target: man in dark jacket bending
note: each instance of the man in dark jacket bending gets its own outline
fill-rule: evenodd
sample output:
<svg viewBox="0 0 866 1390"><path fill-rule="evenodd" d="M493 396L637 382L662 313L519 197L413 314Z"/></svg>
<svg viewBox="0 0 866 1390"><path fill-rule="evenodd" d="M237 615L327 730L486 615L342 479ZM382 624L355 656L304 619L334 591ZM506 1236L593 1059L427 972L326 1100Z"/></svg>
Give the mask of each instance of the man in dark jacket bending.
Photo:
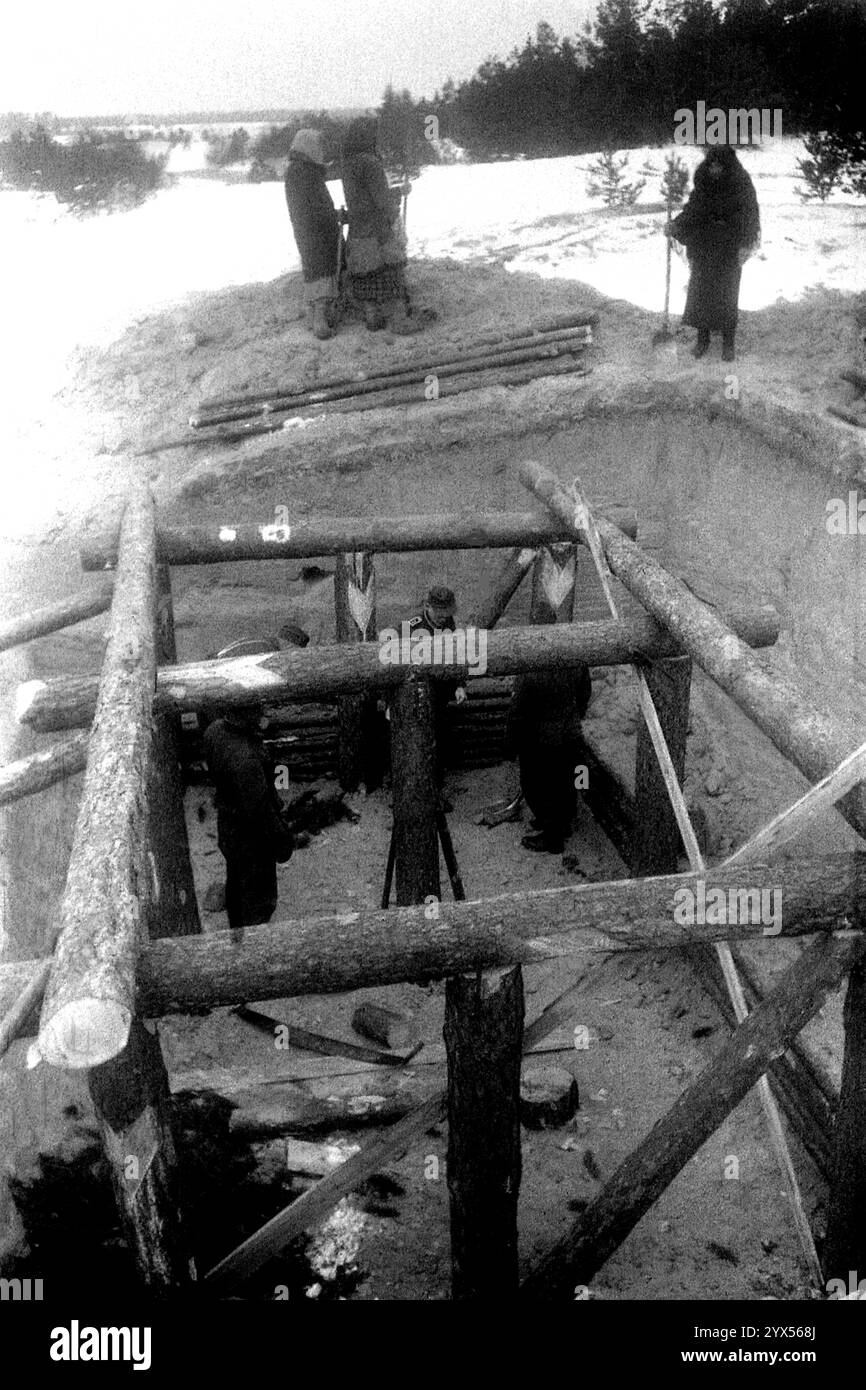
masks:
<svg viewBox="0 0 866 1390"><path fill-rule="evenodd" d="M230 928L237 929L270 921L278 902L276 861L285 862L292 853L291 839L280 822L280 800L274 785L274 769L259 732L259 710L237 710L211 723L204 734L204 750L210 775L215 788L218 820L218 844L226 862L226 906Z"/></svg>
<svg viewBox="0 0 866 1390"><path fill-rule="evenodd" d="M509 747L519 760L521 790L534 816L535 833L522 837L523 847L538 852L561 853L570 831L576 807L575 780L582 720L590 701L592 687L589 670L584 664L566 669L521 675L515 678L511 708L508 715L507 735Z"/></svg>
<svg viewBox="0 0 866 1390"><path fill-rule="evenodd" d="M309 326L317 337L324 339L333 337L338 285L340 223L325 181L326 162L324 136L320 131L305 129L297 132L292 143L285 179L285 194L296 242L301 259Z"/></svg>

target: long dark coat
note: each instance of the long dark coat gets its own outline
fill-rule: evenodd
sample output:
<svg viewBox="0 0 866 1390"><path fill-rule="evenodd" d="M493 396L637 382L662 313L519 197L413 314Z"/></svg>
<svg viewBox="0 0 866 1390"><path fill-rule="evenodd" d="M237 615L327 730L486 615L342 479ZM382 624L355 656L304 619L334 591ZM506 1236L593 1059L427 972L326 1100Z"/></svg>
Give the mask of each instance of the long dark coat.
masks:
<svg viewBox="0 0 866 1390"><path fill-rule="evenodd" d="M760 235L760 216L754 185L731 148L722 147L711 150L695 172L693 191L683 211L671 224L674 237L686 247L691 272L683 321L686 325L709 331L731 332L736 328L741 274L740 251L757 245ZM708 163L720 159L724 170L721 179L715 180L708 170Z"/></svg>
<svg viewBox="0 0 866 1390"><path fill-rule="evenodd" d="M588 667L580 666L574 669L526 674L515 678L512 702L507 721L507 742L512 755L516 754L519 761L521 789L541 831L567 836L576 807L574 776L582 719L590 702L592 686Z"/></svg>
<svg viewBox="0 0 866 1390"><path fill-rule="evenodd" d="M231 928L259 924L270 919L277 905L275 817L278 813L279 799L274 786L274 770L259 738L229 719L219 719L209 725L203 739L208 769L215 788L218 820L218 845L227 863L226 902Z"/></svg>
<svg viewBox="0 0 866 1390"><path fill-rule="evenodd" d="M338 262L338 238L340 227L338 217L326 185L324 167L314 163L298 153L293 153L290 157L284 183L286 200L296 242L301 259L304 281L309 282L336 275Z"/></svg>

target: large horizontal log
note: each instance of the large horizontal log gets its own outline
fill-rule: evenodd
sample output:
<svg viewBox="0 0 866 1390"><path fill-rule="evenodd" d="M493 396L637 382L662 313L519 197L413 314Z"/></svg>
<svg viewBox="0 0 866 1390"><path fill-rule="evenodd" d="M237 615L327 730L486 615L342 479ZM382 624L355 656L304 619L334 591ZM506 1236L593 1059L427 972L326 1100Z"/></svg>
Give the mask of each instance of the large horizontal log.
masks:
<svg viewBox="0 0 866 1390"><path fill-rule="evenodd" d="M90 735L85 729L50 747L37 752L0 768L0 807L41 791L81 771L86 767Z"/></svg>
<svg viewBox="0 0 866 1390"><path fill-rule="evenodd" d="M701 922L698 895L695 899L697 922L683 926L673 918L679 890L701 891L695 874L576 885L465 902L440 902L436 918L423 906L396 907L271 924L239 932L221 931L198 937L159 939L143 949L139 962L137 1010L145 1016L311 993L337 993L407 981L425 981L471 970L503 967L599 950L660 951L719 940L774 939L776 924ZM782 901L781 937L862 925L866 883L866 851L709 870L705 890L722 889L732 917L737 893L779 890L780 898L766 900L768 906ZM0 965L0 1014L9 1008L41 962Z"/></svg>
<svg viewBox="0 0 866 1390"><path fill-rule="evenodd" d="M843 934L814 942L784 974L771 994L742 1024L705 1069L623 1163L564 1238L543 1257L524 1282L522 1295L533 1299L573 1300L575 1285L587 1284L674 1178L763 1075L866 952L866 938Z"/></svg>
<svg viewBox="0 0 866 1390"><path fill-rule="evenodd" d="M83 792L60 914L60 929L41 1015L38 1050L45 1062L64 1067L93 1067L117 1056L126 1046L134 1013L135 969L140 927L142 885L153 866L147 862L144 788L148 782L152 753L152 700L156 670L156 588L154 506L148 487L143 481L134 489L124 513L116 589Z"/></svg>
<svg viewBox="0 0 866 1390"><path fill-rule="evenodd" d="M112 602L113 582L107 581L97 588L62 599L0 624L0 652L100 614L108 610Z"/></svg>
<svg viewBox="0 0 866 1390"><path fill-rule="evenodd" d="M201 564L270 559L296 559L335 555L346 552L397 553L445 549L532 547L569 536L568 528L541 511L423 513L404 516L309 518L277 523L228 523L223 525L178 528L159 526L157 534L158 560L173 565ZM109 569L116 562L117 530L94 537L81 550L81 566L88 571ZM637 535L635 513L612 504L601 512L610 512L627 535Z"/></svg>
<svg viewBox="0 0 866 1390"><path fill-rule="evenodd" d="M700 601L691 591L606 520L598 518L598 531L611 571L700 666L762 730L778 750L813 783L830 774L862 741L862 730L813 706L805 689L785 675L767 670L737 637L724 617ZM550 469L536 462L525 462L520 471L522 481L563 522L570 521L575 535L575 506ZM837 807L859 833L866 836L866 789L862 784L839 802Z"/></svg>
<svg viewBox="0 0 866 1390"><path fill-rule="evenodd" d="M183 711L272 704L364 690L383 690L400 684L419 667L381 659L379 643L320 646L160 668L157 681L158 706ZM648 615L634 614L617 621L499 629L487 636L486 676L559 669L581 662L594 666L622 664L641 658L673 657L682 653L676 642ZM98 683L95 677L66 677L26 683L19 688L16 707L19 720L42 732L87 725L93 717ZM778 634L778 615L770 606L728 614L728 621L744 642L758 646L772 645ZM424 668L431 679L472 679L473 673L464 662L442 663Z"/></svg>

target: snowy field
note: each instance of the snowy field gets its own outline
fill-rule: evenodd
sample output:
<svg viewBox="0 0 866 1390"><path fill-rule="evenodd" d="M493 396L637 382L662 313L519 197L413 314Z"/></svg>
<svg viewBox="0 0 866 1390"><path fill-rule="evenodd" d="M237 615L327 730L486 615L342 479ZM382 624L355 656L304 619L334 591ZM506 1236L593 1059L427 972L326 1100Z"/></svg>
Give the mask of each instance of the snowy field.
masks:
<svg viewBox="0 0 866 1390"><path fill-rule="evenodd" d="M13 415L36 408L39 399L63 386L65 358L77 345L105 346L133 320L198 292L273 279L299 268L280 184L227 183L196 176L201 150L173 150L174 184L131 212L80 219L61 209L50 196L0 192L0 233L4 250L0 275L6 349L3 378ZM603 293L659 312L664 284L663 212L658 186L666 151L650 148L630 153L630 178L648 161L655 171L634 210L610 213L586 194L586 172L593 156L426 168L415 183L407 212L410 252L416 257L494 258L514 270L583 281ZM763 249L745 271L741 305L756 310L782 299L797 300L817 283L850 291L866 283L866 209L840 197L825 205L802 203L796 194L799 141L783 140L742 156L756 184L763 217ZM672 310L682 308L686 279L685 261L675 256ZM690 149L683 152L691 169L700 155ZM336 202L343 201L338 182L330 185Z"/></svg>

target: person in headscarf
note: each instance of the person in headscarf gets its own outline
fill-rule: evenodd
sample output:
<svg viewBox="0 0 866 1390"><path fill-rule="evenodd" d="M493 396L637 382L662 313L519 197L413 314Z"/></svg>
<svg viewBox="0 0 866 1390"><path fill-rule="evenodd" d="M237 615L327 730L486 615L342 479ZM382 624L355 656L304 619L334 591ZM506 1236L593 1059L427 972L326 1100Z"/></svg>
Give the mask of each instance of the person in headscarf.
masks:
<svg viewBox="0 0 866 1390"><path fill-rule="evenodd" d="M389 188L386 172L377 151L378 121L373 117L361 117L351 123L343 140L342 178L348 221L346 261L353 297L362 305L368 330L388 327L399 333L413 333L420 327L407 314L408 298L405 282L406 242L399 215L399 202Z"/></svg>
<svg viewBox="0 0 866 1390"><path fill-rule="evenodd" d="M739 294L742 266L760 244L760 215L754 185L731 146L712 146L695 172L693 190L684 209L669 225L667 233L685 246L690 267L690 275L683 324L697 328L698 333L693 355L701 358L709 348L711 331L722 332L723 361L734 361Z"/></svg>
<svg viewBox="0 0 866 1390"><path fill-rule="evenodd" d="M291 146L284 187L288 209L302 265L308 325L319 339L328 339L334 335L338 289L339 238L342 234L340 222L325 182L326 159L324 134L318 130L302 129L296 133Z"/></svg>

